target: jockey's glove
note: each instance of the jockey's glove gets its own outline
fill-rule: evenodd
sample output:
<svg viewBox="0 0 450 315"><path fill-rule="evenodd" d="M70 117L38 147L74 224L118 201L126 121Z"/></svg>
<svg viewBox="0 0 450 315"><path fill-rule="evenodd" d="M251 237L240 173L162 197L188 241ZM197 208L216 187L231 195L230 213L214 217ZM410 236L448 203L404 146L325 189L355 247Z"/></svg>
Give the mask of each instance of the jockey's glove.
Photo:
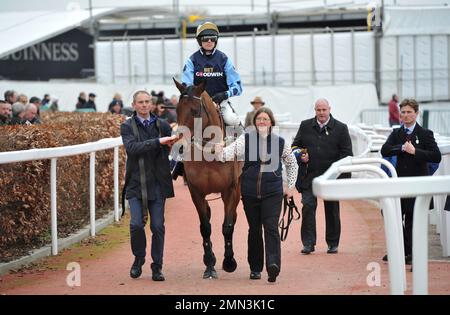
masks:
<svg viewBox="0 0 450 315"><path fill-rule="evenodd" d="M216 104L220 104L223 101L227 99L228 99L228 95L227 92L218 92L220 93L216 93L213 97L212 99Z"/></svg>

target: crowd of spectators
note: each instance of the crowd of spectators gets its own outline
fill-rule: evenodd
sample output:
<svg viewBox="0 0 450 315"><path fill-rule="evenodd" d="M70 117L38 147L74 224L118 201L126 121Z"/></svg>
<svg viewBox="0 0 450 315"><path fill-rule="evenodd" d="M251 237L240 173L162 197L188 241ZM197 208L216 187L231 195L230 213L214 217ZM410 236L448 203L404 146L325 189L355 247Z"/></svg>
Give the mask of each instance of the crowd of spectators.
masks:
<svg viewBox="0 0 450 315"><path fill-rule="evenodd" d="M0 125L25 125L40 124L40 111L51 110L56 111L58 108L57 99L51 100L49 99L49 95L45 95L46 103L43 107L42 100L38 97L34 96L30 98L24 94L19 94L13 90L8 90L4 92L4 100L0 100Z"/></svg>
<svg viewBox="0 0 450 315"><path fill-rule="evenodd" d="M37 96L33 96L29 97L25 94L12 90L8 90L4 92L4 100L0 99L0 125L28 125L41 123L40 114L44 111L50 111L54 112L59 110L58 98L45 93L42 99ZM176 107L178 103L178 97L174 94L170 99L165 96L163 91L158 92L152 91L152 102L156 105L154 109L154 113L166 121L174 128L176 124ZM91 92L88 94L81 91L75 104L75 111L82 112L97 112L96 98L96 94ZM112 114L117 114L131 116L133 112L133 108L124 104L121 94L115 93L108 107L108 111Z"/></svg>

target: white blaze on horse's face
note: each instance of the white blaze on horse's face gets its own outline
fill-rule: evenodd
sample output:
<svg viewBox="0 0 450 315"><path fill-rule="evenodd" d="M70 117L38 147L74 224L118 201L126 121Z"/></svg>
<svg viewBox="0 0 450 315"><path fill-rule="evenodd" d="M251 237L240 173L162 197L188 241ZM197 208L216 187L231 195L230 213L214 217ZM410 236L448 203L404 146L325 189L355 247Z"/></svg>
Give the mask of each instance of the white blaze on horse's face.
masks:
<svg viewBox="0 0 450 315"><path fill-rule="evenodd" d="M152 103L150 95L146 93L139 93L136 97L134 102L133 103L133 107L136 111L138 115L144 118L148 117L150 112L154 109L155 105Z"/></svg>

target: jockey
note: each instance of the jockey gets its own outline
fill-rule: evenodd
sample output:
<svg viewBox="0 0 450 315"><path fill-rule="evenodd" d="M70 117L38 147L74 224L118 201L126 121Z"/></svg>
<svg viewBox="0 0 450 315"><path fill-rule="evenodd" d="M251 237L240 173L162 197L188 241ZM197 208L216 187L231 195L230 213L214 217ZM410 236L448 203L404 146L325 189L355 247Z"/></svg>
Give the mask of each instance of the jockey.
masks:
<svg viewBox="0 0 450 315"><path fill-rule="evenodd" d="M236 132L239 136L243 131L243 127L237 114L232 107L229 98L240 95L242 91L241 79L233 64L226 54L216 48L219 36L219 29L214 23L206 22L198 26L196 33L196 38L200 48L188 58L184 66L182 76L182 83L187 86L200 84L202 81L206 81L206 85L205 89L215 103L219 105L221 114L226 125L235 127ZM181 163L177 163L172 174L174 179L183 172Z"/></svg>
<svg viewBox="0 0 450 315"><path fill-rule="evenodd" d="M230 97L237 96L242 93L242 87L240 75L236 70L230 59L221 51L216 48L219 36L219 31L216 25L210 22L206 22L198 26L196 33L196 38L199 45L200 49L190 56L184 65L182 77L182 83L187 86L192 85L196 85L205 80L206 84L205 89L212 98L214 102L220 106L221 112L226 125L238 127L241 123L238 116L234 111L229 100Z"/></svg>

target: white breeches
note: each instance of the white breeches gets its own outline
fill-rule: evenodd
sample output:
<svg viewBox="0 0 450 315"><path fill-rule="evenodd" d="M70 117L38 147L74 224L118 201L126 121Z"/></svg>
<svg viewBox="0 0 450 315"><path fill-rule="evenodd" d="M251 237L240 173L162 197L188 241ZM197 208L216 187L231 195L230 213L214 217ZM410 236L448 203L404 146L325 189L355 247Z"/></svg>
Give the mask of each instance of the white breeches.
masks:
<svg viewBox="0 0 450 315"><path fill-rule="evenodd" d="M236 112L235 113L229 102L229 100L225 100L220 104L220 108L225 124L231 126L239 126L240 122L240 120Z"/></svg>

